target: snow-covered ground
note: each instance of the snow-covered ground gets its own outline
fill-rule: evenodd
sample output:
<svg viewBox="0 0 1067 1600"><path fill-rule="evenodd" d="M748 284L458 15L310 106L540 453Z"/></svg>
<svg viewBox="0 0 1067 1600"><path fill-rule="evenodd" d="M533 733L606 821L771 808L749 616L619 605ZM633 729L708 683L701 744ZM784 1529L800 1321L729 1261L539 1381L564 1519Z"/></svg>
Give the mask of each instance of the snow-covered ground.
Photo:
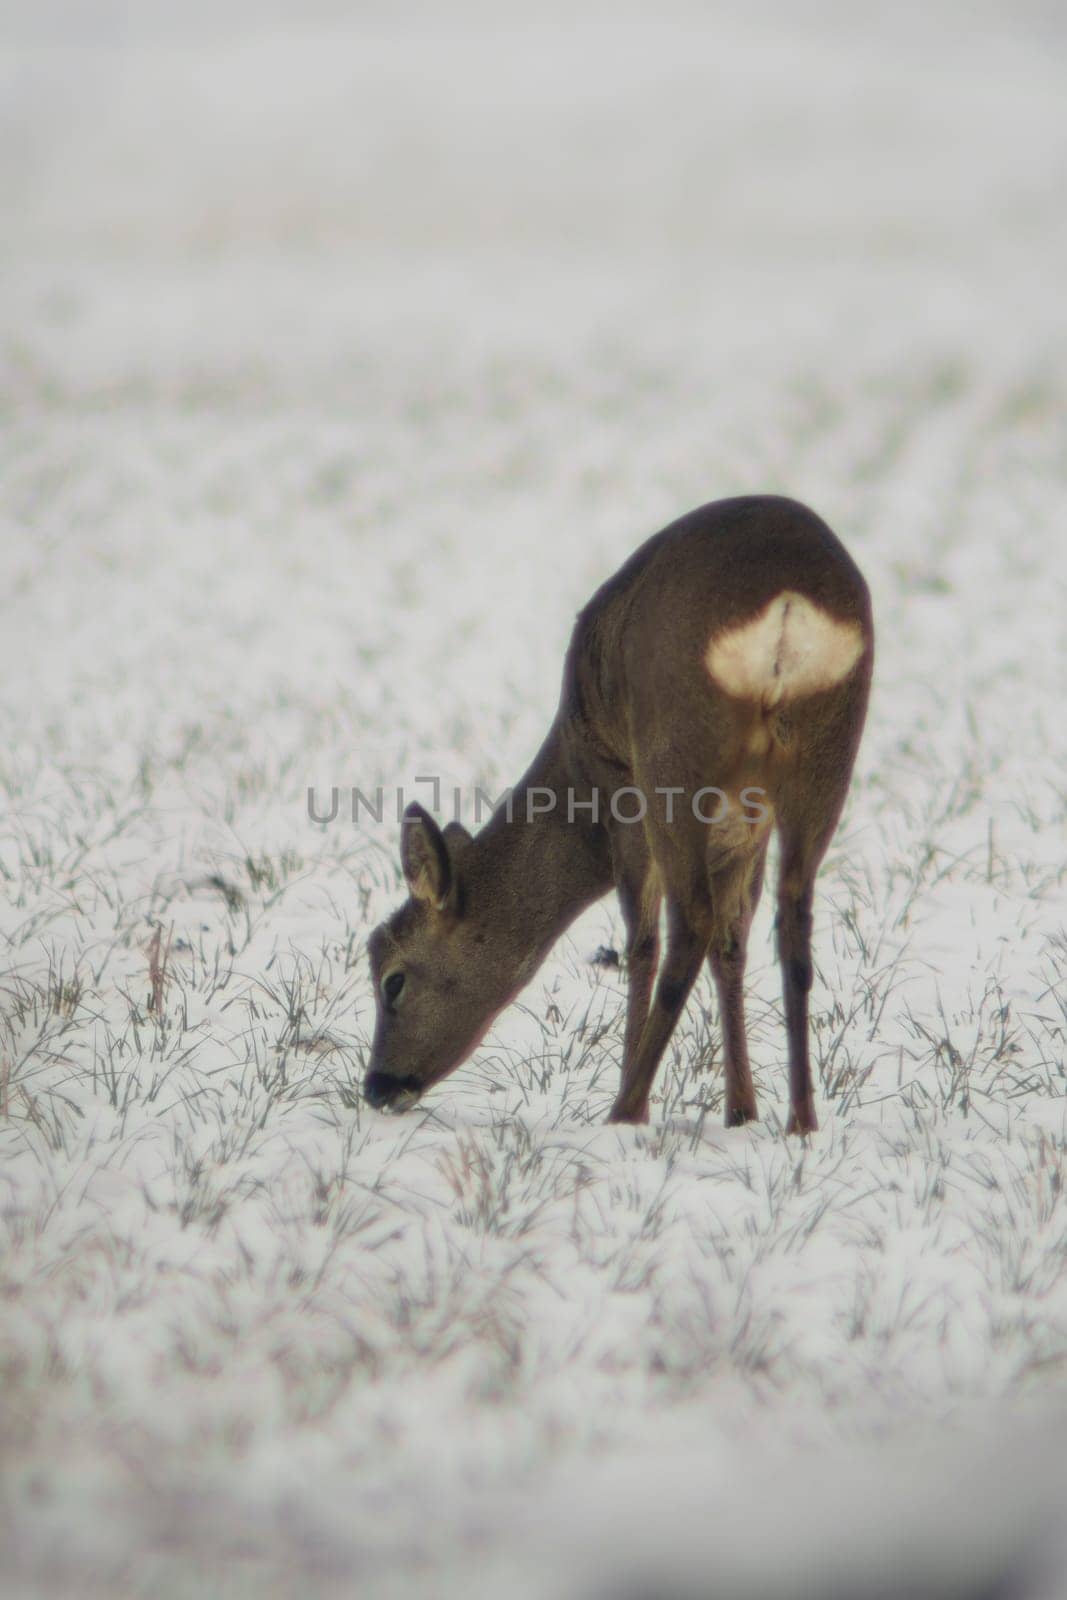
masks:
<svg viewBox="0 0 1067 1600"><path fill-rule="evenodd" d="M966 1592L1011 1566L1021 1595L1067 1594L1044 1524L1067 1496L1067 1020L1064 509L1067 492L1067 125L1063 10L1042 4L792 5L451 9L182 5L24 2L2 15L0 518L0 1591L9 1595L778 1595L871 1592ZM582 918L473 1060L406 1118L375 1116L357 1098L372 1020L364 940L399 895L395 817L309 821L307 787L427 792L417 775L495 793L516 777L549 723L574 610L643 536L704 499L766 489L806 498L840 531L872 582L880 641L875 691L850 806L818 885L813 1009L821 1131L806 1148L784 1138L784 1038L768 907L753 934L749 1015L763 1122L723 1132L717 1020L704 979L667 1055L647 1130L602 1126L617 1081L624 979L588 957L621 936L612 900Z"/></svg>

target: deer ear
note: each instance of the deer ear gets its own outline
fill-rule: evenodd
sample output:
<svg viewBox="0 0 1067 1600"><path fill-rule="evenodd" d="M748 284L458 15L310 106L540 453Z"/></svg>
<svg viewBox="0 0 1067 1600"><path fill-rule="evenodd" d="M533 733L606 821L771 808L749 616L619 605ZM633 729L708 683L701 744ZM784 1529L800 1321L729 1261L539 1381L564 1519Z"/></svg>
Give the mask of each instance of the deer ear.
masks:
<svg viewBox="0 0 1067 1600"><path fill-rule="evenodd" d="M443 831L443 836L454 867L457 860L462 851L471 841L471 835L467 828L457 821L447 823Z"/></svg>
<svg viewBox="0 0 1067 1600"><path fill-rule="evenodd" d="M418 804L413 802L407 806L403 817L400 852L402 869L411 894L414 898L428 902L440 910L446 905L452 886L452 873L446 840L435 820Z"/></svg>

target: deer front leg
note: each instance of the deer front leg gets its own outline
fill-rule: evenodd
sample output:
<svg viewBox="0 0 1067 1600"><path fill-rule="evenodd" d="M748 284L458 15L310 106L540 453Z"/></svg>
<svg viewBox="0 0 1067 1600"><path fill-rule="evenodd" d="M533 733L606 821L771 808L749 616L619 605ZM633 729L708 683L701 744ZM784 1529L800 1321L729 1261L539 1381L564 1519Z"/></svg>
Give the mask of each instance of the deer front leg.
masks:
<svg viewBox="0 0 1067 1600"><path fill-rule="evenodd" d="M684 1006L707 949L707 933L694 928L677 903L668 904L668 940L667 951L656 987L655 1003L649 1008L636 1045L624 1055L622 1085L609 1117L610 1122L647 1122L649 1095L662 1054ZM626 1040L629 1046L629 1025Z"/></svg>
<svg viewBox="0 0 1067 1600"><path fill-rule="evenodd" d="M744 1007L744 976L749 930L762 887L766 848L765 844L753 861L742 861L733 868L737 882L712 883L712 899L726 905L730 914L714 930L709 947L709 962L717 989L723 1050L725 1087L725 1125L729 1128L758 1119L758 1114L748 1054Z"/></svg>
<svg viewBox="0 0 1067 1600"><path fill-rule="evenodd" d="M747 1047L743 990L746 928L736 921L727 931L720 946L713 942L709 957L718 997L723 1048L725 1088L725 1125L729 1128L759 1119Z"/></svg>
<svg viewBox="0 0 1067 1600"><path fill-rule="evenodd" d="M618 895L627 931L626 955L627 967L627 1009L623 1053L623 1073L625 1078L628 1064L632 1061L648 1016L653 984L659 959L659 914L661 898L648 864L640 878L623 877L618 884Z"/></svg>

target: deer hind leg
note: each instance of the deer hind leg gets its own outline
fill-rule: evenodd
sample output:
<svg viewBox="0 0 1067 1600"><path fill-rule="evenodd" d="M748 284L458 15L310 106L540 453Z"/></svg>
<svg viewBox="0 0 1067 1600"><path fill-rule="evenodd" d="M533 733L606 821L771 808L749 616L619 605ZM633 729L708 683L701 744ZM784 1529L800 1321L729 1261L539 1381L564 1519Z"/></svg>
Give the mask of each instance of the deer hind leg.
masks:
<svg viewBox="0 0 1067 1600"><path fill-rule="evenodd" d="M818 1129L812 1086L809 1051L809 994L812 984L812 908L816 874L835 830L845 800L851 768L851 755L844 761L812 758L811 767L825 776L820 786L810 786L805 796L798 792L784 796L776 809L780 849L776 923L778 952L782 975L787 1035L790 1104L787 1133L809 1134Z"/></svg>
<svg viewBox="0 0 1067 1600"><path fill-rule="evenodd" d="M608 1120L614 1122L647 1122L650 1091L664 1050L684 1006L708 947L709 927L696 925L697 919L676 900L668 899L668 931L667 950L655 989L655 997L633 1051L624 1058L622 1084Z"/></svg>
<svg viewBox="0 0 1067 1600"><path fill-rule="evenodd" d="M777 943L782 974L787 1034L790 1104L787 1128L788 1133L808 1134L818 1129L811 1077L809 1050L809 996L813 975L811 944L814 884L817 871L833 833L840 808L839 802L822 828L815 832L780 818L780 863L777 896Z"/></svg>
<svg viewBox="0 0 1067 1600"><path fill-rule="evenodd" d="M818 1122L815 1110L810 1068L808 999L812 981L811 939L814 871L798 874L786 872L784 862L778 890L777 933L779 957L782 970L787 1036L790 1104L787 1132L805 1134L817 1131Z"/></svg>
<svg viewBox="0 0 1067 1600"><path fill-rule="evenodd" d="M864 666L816 711L814 701L805 717L797 715L791 765L779 783L775 804L780 850L777 896L777 938L786 1016L790 1095L788 1132L804 1134L817 1130L809 1056L809 997L813 972L811 947L813 894L816 874L832 838L845 803L865 715L870 678L870 656Z"/></svg>
<svg viewBox="0 0 1067 1600"><path fill-rule="evenodd" d="M717 990L723 1046L725 1089L725 1126L734 1127L759 1118L748 1055L743 986L749 929L761 893L767 848L765 840L754 855L742 859L711 879L713 905L719 909L707 956Z"/></svg>

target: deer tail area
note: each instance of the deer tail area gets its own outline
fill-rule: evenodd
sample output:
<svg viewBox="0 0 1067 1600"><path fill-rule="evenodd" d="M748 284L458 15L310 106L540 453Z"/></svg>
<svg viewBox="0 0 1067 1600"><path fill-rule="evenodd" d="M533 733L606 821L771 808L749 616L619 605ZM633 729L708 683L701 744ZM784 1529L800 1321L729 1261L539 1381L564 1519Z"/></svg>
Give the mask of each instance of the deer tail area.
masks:
<svg viewBox="0 0 1067 1600"><path fill-rule="evenodd" d="M732 698L750 703L766 716L795 701L835 687L851 674L866 649L864 632L859 620L837 617L798 591L781 591L757 614L714 635L707 648L704 664L714 684Z"/></svg>

